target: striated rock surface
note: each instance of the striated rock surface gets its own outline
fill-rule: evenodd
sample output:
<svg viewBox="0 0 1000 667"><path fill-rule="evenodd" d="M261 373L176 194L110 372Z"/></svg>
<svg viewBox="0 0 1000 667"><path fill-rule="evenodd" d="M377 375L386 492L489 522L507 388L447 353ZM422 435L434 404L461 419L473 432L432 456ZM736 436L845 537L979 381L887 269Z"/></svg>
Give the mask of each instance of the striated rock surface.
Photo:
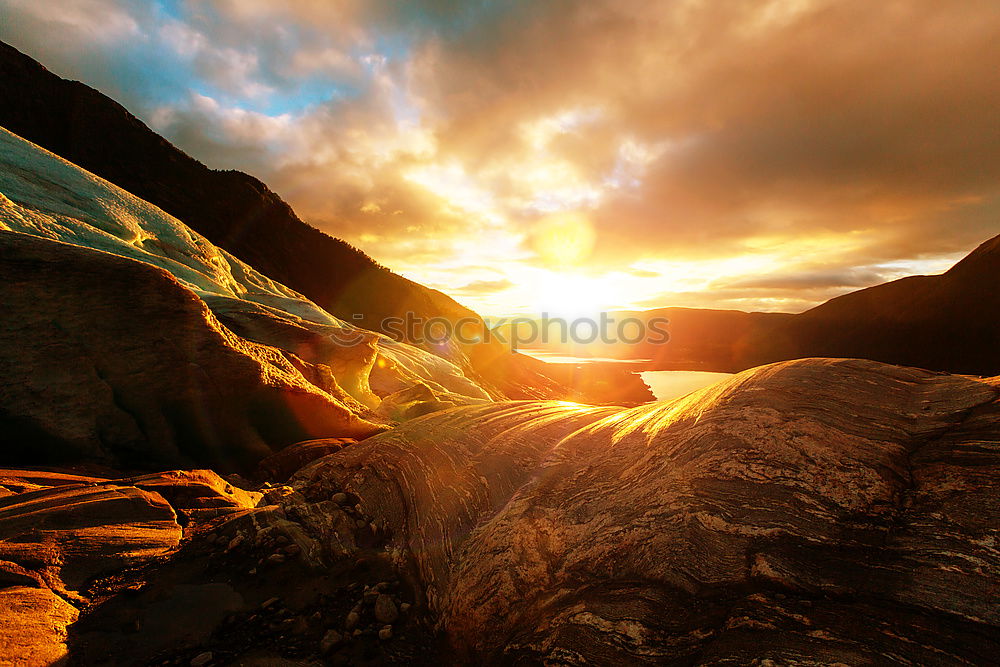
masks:
<svg viewBox="0 0 1000 667"><path fill-rule="evenodd" d="M296 443L280 450L260 461L257 468L257 477L264 480L279 481L285 481L296 472L309 463L330 454L335 453L348 446L356 444L356 440L349 438L329 438Z"/></svg>
<svg viewBox="0 0 1000 667"><path fill-rule="evenodd" d="M306 380L279 350L240 339L218 323L200 299L165 272L145 264L85 248L10 232L0 232L0 292L9 318L0 333L0 349L7 350L0 365L0 414L5 426L0 442L7 463L62 464L77 460L93 460L137 469L208 463L221 469L247 467L276 447L319 436L367 436L380 429Z"/></svg>
<svg viewBox="0 0 1000 667"><path fill-rule="evenodd" d="M292 442L321 437L364 437L380 430L389 420L374 411L384 396L413 386L428 387L446 406L491 400L488 393L453 365L435 355L342 322L297 293L265 277L151 205L0 128L0 289L9 323L0 334L0 385L0 443L8 463L41 465L86 460L122 467L151 468L208 465L224 470L247 469L270 452Z"/></svg>
<svg viewBox="0 0 1000 667"><path fill-rule="evenodd" d="M66 664L68 656L66 641L67 634L66 627L78 618L78 610L50 590L37 588L15 587L0 589L0 659L4 664L19 667L49 667L56 664Z"/></svg>
<svg viewBox="0 0 1000 667"><path fill-rule="evenodd" d="M862 361L812 359L757 368L676 401L623 410L548 403L520 403L462 407L418 419L311 464L292 483L305 495L342 488L360 499L361 509L387 532L401 566L411 568L456 653L464 660L489 663L606 664L662 663L961 664L990 662L1000 647L1000 620L995 593L1000 585L1000 476L1000 407L996 383Z"/></svg>

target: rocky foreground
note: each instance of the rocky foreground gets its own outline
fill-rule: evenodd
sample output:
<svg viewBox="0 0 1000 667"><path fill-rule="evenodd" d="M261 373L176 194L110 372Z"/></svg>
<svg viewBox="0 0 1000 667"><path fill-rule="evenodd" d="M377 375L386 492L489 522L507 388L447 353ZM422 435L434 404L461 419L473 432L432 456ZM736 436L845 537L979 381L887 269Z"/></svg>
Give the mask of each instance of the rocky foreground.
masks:
<svg viewBox="0 0 1000 667"><path fill-rule="evenodd" d="M281 476L301 465L286 483L223 479L208 471L163 473L121 479L13 470L0 473L0 557L4 562L0 662L47 665L63 657L85 664L382 664L386 663L715 664L987 664L1000 650L1000 552L997 539L1000 528L1000 383L855 360L805 360L762 367L672 402L626 409L546 402L518 402L458 407L413 420L364 441L303 442L261 463L261 474Z"/></svg>

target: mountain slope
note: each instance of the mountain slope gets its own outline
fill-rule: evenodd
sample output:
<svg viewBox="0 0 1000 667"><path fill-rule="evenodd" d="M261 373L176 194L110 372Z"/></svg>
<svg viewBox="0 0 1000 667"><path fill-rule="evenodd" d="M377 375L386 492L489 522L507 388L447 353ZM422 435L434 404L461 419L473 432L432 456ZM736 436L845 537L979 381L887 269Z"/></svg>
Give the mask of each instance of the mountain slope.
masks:
<svg viewBox="0 0 1000 667"><path fill-rule="evenodd" d="M843 295L781 322L776 327L761 327L743 344L742 366L747 367L774 360L814 356L837 357L858 357L934 370L981 375L994 375L1000 372L1000 269L1000 235L985 242L944 274L933 276L913 276Z"/></svg>
<svg viewBox="0 0 1000 667"><path fill-rule="evenodd" d="M481 323L479 316L442 293L396 275L344 241L335 239L301 221L290 207L258 179L238 171L214 171L171 145L113 100L82 83L62 79L11 46L0 42L0 125L111 182L168 213L267 276L299 292L335 316L372 331L391 333L381 325L387 317L403 317L408 311L425 320L440 316L452 321L468 317ZM501 344L428 348L474 373L495 394L518 398L564 398L569 390L545 375L545 364L511 352ZM638 378L624 378L621 394L630 400L650 400Z"/></svg>
<svg viewBox="0 0 1000 667"><path fill-rule="evenodd" d="M297 293L263 275L154 206L6 130L0 129L0 296L7 324L0 333L0 449L8 462L40 464L82 460L123 463L129 466L211 464L224 469L250 467L261 457L298 440L320 437L365 436L418 413L489 400L489 395L457 367L434 354L342 322Z"/></svg>

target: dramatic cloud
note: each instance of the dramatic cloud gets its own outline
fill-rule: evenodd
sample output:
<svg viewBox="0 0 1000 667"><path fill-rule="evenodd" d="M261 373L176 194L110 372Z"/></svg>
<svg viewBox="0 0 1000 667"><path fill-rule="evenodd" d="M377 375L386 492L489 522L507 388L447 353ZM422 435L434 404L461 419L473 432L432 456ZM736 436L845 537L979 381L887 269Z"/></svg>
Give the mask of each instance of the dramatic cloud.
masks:
<svg viewBox="0 0 1000 667"><path fill-rule="evenodd" d="M885 2L784 0L729 2L612 0L525 2L187 0L70 0L54 5L26 0L0 0L0 36L61 74L81 79L116 97L179 146L214 167L244 169L264 179L308 221L363 248L378 260L488 313L680 304L796 311L845 291L914 273L939 271L983 240L1000 232L1000 85L1000 6L994 0Z"/></svg>

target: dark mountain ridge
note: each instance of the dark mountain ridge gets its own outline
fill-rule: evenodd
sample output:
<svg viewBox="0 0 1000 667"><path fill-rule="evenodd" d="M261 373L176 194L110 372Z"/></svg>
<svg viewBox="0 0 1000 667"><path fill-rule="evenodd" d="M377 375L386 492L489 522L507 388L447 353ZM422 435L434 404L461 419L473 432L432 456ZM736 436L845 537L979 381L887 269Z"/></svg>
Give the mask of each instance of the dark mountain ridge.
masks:
<svg viewBox="0 0 1000 667"><path fill-rule="evenodd" d="M384 321L410 314L425 321L440 316L452 322L471 319L486 329L480 317L438 290L431 289L391 272L358 249L301 221L288 204L258 179L236 170L213 170L169 143L118 103L83 83L63 79L20 51L0 41L0 125L161 208L271 278L305 295L330 313L354 325L399 338ZM567 398L592 401L585 388L567 388L549 374L545 363L510 351L509 347L496 343L470 345L420 345L451 360L499 396L514 398ZM601 383L618 385L613 401L635 403L653 398L639 378L611 369ZM404 342L421 343L404 337Z"/></svg>

